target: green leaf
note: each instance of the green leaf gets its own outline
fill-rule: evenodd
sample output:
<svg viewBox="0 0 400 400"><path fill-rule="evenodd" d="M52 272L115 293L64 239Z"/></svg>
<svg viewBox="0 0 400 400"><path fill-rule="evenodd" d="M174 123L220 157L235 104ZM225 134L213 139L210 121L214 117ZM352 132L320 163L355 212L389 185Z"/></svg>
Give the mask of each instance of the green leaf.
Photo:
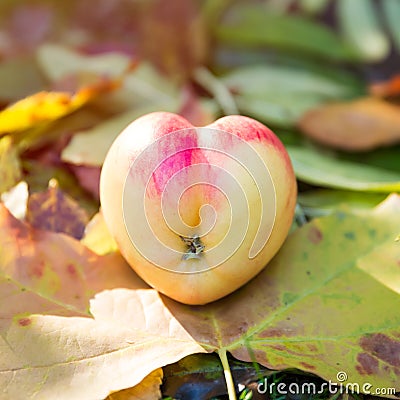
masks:
<svg viewBox="0 0 400 400"><path fill-rule="evenodd" d="M329 3L332 0L299 0L298 3L302 10L311 14L317 14L324 11L327 7Z"/></svg>
<svg viewBox="0 0 400 400"><path fill-rule="evenodd" d="M394 146L377 149L369 152L357 153L338 153L338 157L342 159L370 165L400 173L400 165L399 161L400 153L400 145L396 145L398 146Z"/></svg>
<svg viewBox="0 0 400 400"><path fill-rule="evenodd" d="M217 26L216 31L217 38L223 42L229 44L236 46L272 46L278 49L307 53L333 60L350 60L355 57L348 48L332 30L325 26L301 16L285 15L269 13L265 7L257 6L241 5L232 10L229 21Z"/></svg>
<svg viewBox="0 0 400 400"><path fill-rule="evenodd" d="M353 78L353 86L348 75L341 80L336 77L330 77L312 70L303 68L296 68L283 65L266 65L254 65L238 68L227 74L222 78L223 82L235 92L270 96L272 99L282 93L295 94L302 95L313 94L325 99L333 99L351 97L360 94L359 86L354 83L358 81Z"/></svg>
<svg viewBox="0 0 400 400"><path fill-rule="evenodd" d="M336 5L337 17L343 34L345 38L352 47L361 60L369 62L375 62L383 59L389 54L390 48L390 43L382 27L380 26L377 15L377 11L374 4L371 0L337 0Z"/></svg>
<svg viewBox="0 0 400 400"><path fill-rule="evenodd" d="M400 51L400 26L399 22L400 18L400 4L398 0L382 0L381 3L383 12L392 35L393 40L397 48L397 51Z"/></svg>
<svg viewBox="0 0 400 400"><path fill-rule="evenodd" d="M349 75L341 74L331 75L304 68L297 68L285 65L258 65L240 67L222 77L222 81L235 95L235 100L241 112L268 123L284 127L292 127L306 111L313 109L329 99L346 98L353 97L361 93L359 82Z"/></svg>
<svg viewBox="0 0 400 400"><path fill-rule="evenodd" d="M400 191L400 174L380 168L335 158L329 154L323 154L316 149L297 146L288 146L287 149L291 158L297 178L305 182L319 186L324 187L343 189L358 191L378 192L387 193Z"/></svg>
<svg viewBox="0 0 400 400"><path fill-rule="evenodd" d="M263 96L257 97L250 95L238 95L235 97L235 101L239 109L243 115L247 115L260 120L267 124L275 125L284 128L290 128L294 127L301 116L307 111L314 108L321 103L321 100L314 96L291 96L280 95L276 97L271 96L267 93Z"/></svg>
<svg viewBox="0 0 400 400"><path fill-rule="evenodd" d="M375 193L371 193L340 190L318 189L299 193L298 196L298 201L302 208L305 214L312 217L316 217L330 214L339 208L344 206L348 209L355 210L353 211L371 209L384 200L387 194Z"/></svg>

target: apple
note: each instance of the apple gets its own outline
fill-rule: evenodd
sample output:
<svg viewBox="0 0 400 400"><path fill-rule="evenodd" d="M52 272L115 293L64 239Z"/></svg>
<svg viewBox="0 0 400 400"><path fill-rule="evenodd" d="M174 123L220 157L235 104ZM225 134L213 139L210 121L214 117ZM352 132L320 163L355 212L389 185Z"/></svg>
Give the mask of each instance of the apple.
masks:
<svg viewBox="0 0 400 400"><path fill-rule="evenodd" d="M109 149L102 169L100 183L100 200L105 221L123 256L140 277L158 291L180 302L188 304L205 304L223 297L239 288L259 273L277 252L286 238L293 219L297 192L296 180L289 157L283 145L274 133L261 123L248 117L232 115L224 117L205 127L194 127L180 115L164 112L155 112L140 117L123 130Z"/></svg>

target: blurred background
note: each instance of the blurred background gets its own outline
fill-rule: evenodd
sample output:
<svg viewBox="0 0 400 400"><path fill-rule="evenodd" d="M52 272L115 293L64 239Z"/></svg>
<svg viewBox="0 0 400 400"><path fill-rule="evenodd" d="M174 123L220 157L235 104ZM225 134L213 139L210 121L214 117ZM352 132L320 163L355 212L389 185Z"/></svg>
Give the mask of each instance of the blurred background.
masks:
<svg viewBox="0 0 400 400"><path fill-rule="evenodd" d="M294 165L300 188L299 202L306 218L327 214L344 201L349 207L369 208L381 201L389 192L400 192L400 56L400 0L266 0L260 1L230 0L73 0L66 2L51 0L2 0L0 6L0 147L1 193L6 193L22 181L29 192L44 190L51 179L92 214L98 208L98 179L105 153L113 140L130 121L147 112L165 110L180 113L196 125L204 125L223 115L242 114L256 118L274 130L287 147Z"/></svg>

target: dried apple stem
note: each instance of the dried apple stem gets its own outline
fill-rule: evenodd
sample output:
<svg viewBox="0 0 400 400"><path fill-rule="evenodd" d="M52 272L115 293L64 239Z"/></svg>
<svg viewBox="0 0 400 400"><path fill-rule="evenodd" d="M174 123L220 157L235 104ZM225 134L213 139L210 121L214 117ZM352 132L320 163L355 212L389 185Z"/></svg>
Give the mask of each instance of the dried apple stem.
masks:
<svg viewBox="0 0 400 400"><path fill-rule="evenodd" d="M232 376L227 357L226 350L221 348L218 352L219 357L221 361L223 367L226 384L228 392L229 400L237 400L235 387Z"/></svg>
<svg viewBox="0 0 400 400"><path fill-rule="evenodd" d="M205 247L201 240L199 236L188 237L180 236L181 240L186 244L188 248L186 253L183 255L182 259L185 260L193 258L200 258L202 252L204 251Z"/></svg>

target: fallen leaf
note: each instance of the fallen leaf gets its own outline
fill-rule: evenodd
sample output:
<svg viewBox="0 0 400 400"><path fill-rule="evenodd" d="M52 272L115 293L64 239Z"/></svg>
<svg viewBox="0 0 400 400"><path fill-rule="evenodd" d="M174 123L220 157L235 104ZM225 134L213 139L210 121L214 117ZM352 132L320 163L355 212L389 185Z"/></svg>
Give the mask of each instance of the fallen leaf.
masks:
<svg viewBox="0 0 400 400"><path fill-rule="evenodd" d="M18 183L21 178L21 168L19 156L18 152L13 144L12 138L9 136L5 136L0 139L0 194L10 189Z"/></svg>
<svg viewBox="0 0 400 400"><path fill-rule="evenodd" d="M32 313L46 313L60 315L88 315L89 299L97 292L106 288L123 287L146 287L142 281L133 274L131 269L117 252L101 257L92 252L78 241L64 234L37 230L18 220L0 203L0 297L7 300L0 309L0 325L4 324L8 325L11 320L19 315L25 316Z"/></svg>
<svg viewBox="0 0 400 400"><path fill-rule="evenodd" d="M331 0L299 0L299 5L303 11L304 10L306 13L313 14L317 14L322 12L325 11L330 1Z"/></svg>
<svg viewBox="0 0 400 400"><path fill-rule="evenodd" d="M267 123L285 127L292 127L308 111L313 109L331 99L351 98L362 94L362 89L359 81L349 74L341 73L331 75L323 71L313 69L309 66L303 68L278 65L254 65L237 68L222 77L222 81L230 90L241 112L259 119Z"/></svg>
<svg viewBox="0 0 400 400"><path fill-rule="evenodd" d="M26 220L32 227L45 230L64 233L77 239L81 239L83 235L85 227L88 221L88 216L85 210L81 208L77 202L61 191L56 180L52 179L46 192L33 193L28 200Z"/></svg>
<svg viewBox="0 0 400 400"><path fill-rule="evenodd" d="M63 151L61 156L63 161L73 164L100 167L103 163L106 155L111 145L120 132L125 128L136 118L142 114L142 110L138 112L131 110L116 116L96 125L91 129L75 134L69 143Z"/></svg>
<svg viewBox="0 0 400 400"><path fill-rule="evenodd" d="M86 72L92 73L100 77L119 78L133 66L133 62L132 58L125 54L119 53L110 53L95 55L85 55L64 46L57 44L46 44L39 47L37 54L37 58L38 64L47 78L51 81L55 82L60 80L65 77Z"/></svg>
<svg viewBox="0 0 400 400"><path fill-rule="evenodd" d="M44 397L61 397L59 377L69 375L76 380L76 386L69 381L67 393L64 398L104 398L112 391L135 385L154 369L153 363L161 363L149 354L151 360L145 368L137 369L138 361L143 362L142 346L147 346L164 358L166 344L158 339L156 344L150 334L141 335L126 328L96 323L88 318L69 318L65 320L68 326L64 329L55 315L44 321L42 316L30 315L34 313L46 313L60 315L78 315L89 316L88 308L89 298L106 287L146 288L145 284L139 280L122 258L116 252L100 258L75 240L63 234L37 230L13 218L4 206L0 205L0 298L7 298L0 311L0 349L0 363L2 367L0 378L4 396L18 398L42 391ZM104 365L108 350L113 352L110 356L123 369L124 375L116 370L116 379ZM94 384L85 391L89 376L86 372L91 369L96 360L100 375L102 367L105 375L101 386L97 373L92 375ZM172 363L186 354L178 342L168 356ZM194 345L192 340L187 346L193 350ZM131 369L125 369L127 363L131 363ZM123 354L128 362L120 361ZM69 357L73 348L75 357ZM19 351L22 358L15 357ZM148 390L155 393L155 387ZM26 367L34 364L37 368ZM32 380L37 383L30 387ZM85 356L91 354L85 362ZM8 369L12 364L16 368ZM137 390L141 393L140 384ZM120 384L121 380L128 383Z"/></svg>
<svg viewBox="0 0 400 400"><path fill-rule="evenodd" d="M17 102L0 112L0 134L4 134L22 131L31 128L35 127L41 124L59 119L64 116L69 114L78 109L102 92L111 90L115 88L115 83L104 81L97 85L87 87L83 88L73 95L68 93L56 92L41 92L28 97Z"/></svg>
<svg viewBox="0 0 400 400"><path fill-rule="evenodd" d="M104 109L113 114L102 122L95 124L89 129L80 129L73 137L69 144L62 152L62 159L70 164L101 167L109 148L113 141L126 126L140 116L151 112L163 110L176 113L179 107L178 92L177 88L150 65L144 62L125 76L120 88L104 97L96 99L95 105L100 109ZM92 186L86 185L90 192L95 193Z"/></svg>
<svg viewBox="0 0 400 400"><path fill-rule="evenodd" d="M318 150L310 147L292 146L286 146L291 159L297 178L305 182L322 187L341 189L356 191L377 192L388 193L400 191L400 173L383 168L338 158L331 154L325 154Z"/></svg>
<svg viewBox="0 0 400 400"><path fill-rule="evenodd" d="M116 392L108 396L106 400L159 400L161 397L160 384L161 386L163 375L163 370L160 368L150 373L148 376L147 376L137 385L132 388L125 389L121 391Z"/></svg>
<svg viewBox="0 0 400 400"><path fill-rule="evenodd" d="M53 121L47 121L42 123L36 124L29 128L12 134L14 140L20 152L29 157L30 153L40 150L45 152L44 147L51 145L50 152L55 153L58 143L70 138L71 134L77 131L90 128L96 124L111 116L95 107L91 102L73 112ZM40 158L36 152L35 157Z"/></svg>
<svg viewBox="0 0 400 400"><path fill-rule="evenodd" d="M376 7L376 3L371 0L354 0L350 1L344 0L337 0L335 9L339 26L343 37L357 55L360 60L368 62L377 62L386 58L390 51L390 42L385 32L384 28L380 23Z"/></svg>
<svg viewBox="0 0 400 400"><path fill-rule="evenodd" d="M400 107L378 98L368 97L348 102L327 104L306 112L299 121L298 125L303 133L307 136L325 145L338 149L349 151L363 151L373 149L380 146L386 146L400 141Z"/></svg>
<svg viewBox="0 0 400 400"><path fill-rule="evenodd" d="M313 217L317 217L330 214L331 213L337 211L338 208L345 207L354 211L371 209L377 205L385 199L386 194L382 193L374 193L351 191L327 189L317 189L304 192L298 194L298 201L304 212L308 216Z"/></svg>
<svg viewBox="0 0 400 400"><path fill-rule="evenodd" d="M25 181L22 181L8 191L1 194L0 199L4 205L10 212L15 218L22 220L26 217L27 205L29 195L28 186Z"/></svg>
<svg viewBox="0 0 400 400"><path fill-rule="evenodd" d="M106 155L111 145L118 135L133 121L140 116L156 110L155 106L152 106L128 111L122 114L113 117L98 124L91 129L75 134L70 142L63 151L61 156L63 161L78 165L83 165L93 167L101 167L104 161Z"/></svg>
<svg viewBox="0 0 400 400"><path fill-rule="evenodd" d="M115 91L111 93L111 100L103 97L96 99L96 105L100 105L107 109L117 107L117 112L139 109L147 107L158 107L159 109L170 108L175 110L178 105L178 96L179 92L176 83L172 81L160 73L150 62L141 61L135 69L124 75L123 81L119 90Z"/></svg>
<svg viewBox="0 0 400 400"><path fill-rule="evenodd" d="M355 55L351 48L344 42L327 26L303 16L286 14L279 14L270 12L261 4L242 4L230 10L225 21L214 26L218 40L236 47L240 46L248 48L252 47L259 48L260 46L271 47L281 50L301 52L333 60L354 60Z"/></svg>
<svg viewBox="0 0 400 400"><path fill-rule="evenodd" d="M84 235L81 241L85 246L97 254L100 255L108 254L119 250L115 241L112 237L105 223L103 215L101 209L88 223L85 228Z"/></svg>
<svg viewBox="0 0 400 400"><path fill-rule="evenodd" d="M394 97L400 95L400 74L392 76L389 80L377 82L370 84L369 88L370 94L374 96L387 97Z"/></svg>
<svg viewBox="0 0 400 400"><path fill-rule="evenodd" d="M57 162L56 165L39 162L33 159L23 160L24 177L29 187L31 193L47 191L49 181L55 179L58 183L61 190L78 202L80 207L85 209L88 215L91 217L98 211L99 205L98 201L93 198L85 189L81 187L73 172L64 164Z"/></svg>
<svg viewBox="0 0 400 400"><path fill-rule="evenodd" d="M297 95L308 96L312 94L321 99L330 99L350 97L360 94L362 90L360 82L356 77L348 73L343 73L330 74L322 70L316 70L309 65L305 68L283 65L277 65L259 64L239 67L224 75L222 79L223 83L231 90L233 94L253 94L255 97L260 96L268 96L272 100L274 96L278 96L282 92L292 96Z"/></svg>
<svg viewBox="0 0 400 400"><path fill-rule="evenodd" d="M398 51L400 50L400 28L398 22L400 15L400 7L398 1L386 0L382 2L382 11L391 34L392 39Z"/></svg>
<svg viewBox="0 0 400 400"><path fill-rule="evenodd" d="M337 383L336 374L344 370L351 380L361 385L369 381L374 387L394 387L399 390L398 354L400 354L399 330L400 318L397 310L400 306L399 276L394 274L400 257L400 248L395 239L400 221L400 196L393 195L371 212L357 213L339 212L313 221L292 234L279 253L263 272L247 285L223 300L205 306L189 307L166 299L155 302L143 299L144 295L151 297L150 292L118 291L118 303L109 299L115 296L112 291L97 296L92 312L102 312L102 321L113 320L116 326L132 321L133 326L147 326L150 331L158 333L160 326L141 308L147 303L151 312L161 316L161 322L165 312L171 313L196 341L209 351L230 351L236 358L246 361L256 361L271 369L296 368L313 373L327 380ZM327 258L327 252L336 256ZM389 351L397 356L389 356Z"/></svg>
<svg viewBox="0 0 400 400"><path fill-rule="evenodd" d="M175 362L187 355L204 351L167 310L163 308L158 293L152 290L139 290L135 292L137 302L125 302L127 289L120 289L110 292L104 292L91 301L91 313L95 319L78 317L59 317L51 315L33 315L16 318L2 334L7 340L0 341L1 352L0 356L1 364L5 366L0 374L1 385L4 389L3 393L9 397L16 397L20 392L29 396L50 397L61 399L75 399L104 398L112 392L137 385L150 373L164 365ZM132 321L126 320L124 324L117 324L107 316L112 308L127 312L127 318L135 311L137 320L143 322L143 317L149 306L154 316L133 328Z"/></svg>
<svg viewBox="0 0 400 400"><path fill-rule="evenodd" d="M3 366L2 385L11 397L23 388L26 393L45 394L49 397L57 387L59 399L104 397L111 392L136 385L153 370L189 354L207 351L230 352L238 359L258 362L271 369L299 368L336 383L337 372L345 371L352 380L360 385L367 382L376 387L394 387L398 391L398 361L395 355L400 353L399 333L400 281L395 273L400 255L400 249L395 241L400 221L400 196L393 195L371 212L353 213L343 211L312 221L291 235L279 253L263 272L241 289L224 299L205 306L185 306L162 296L152 289L116 289L99 292L91 302L90 312L95 319L70 317L38 316L21 315L9 314L8 319L14 318L5 335L9 343L0 354ZM60 375L67 384L60 393ZM336 257L326 257L328 251Z"/></svg>
<svg viewBox="0 0 400 400"><path fill-rule="evenodd" d="M1 83L0 92L0 101L8 103L17 101L26 96L31 95L44 89L46 84L42 75L38 67L32 58L24 56L7 60L0 63L0 79Z"/></svg>
<svg viewBox="0 0 400 400"><path fill-rule="evenodd" d="M7 330L3 331L0 340L2 370L0 374L0 379L3 395L9 398L19 398L22 392L26 397L55 398L62 400L77 399L105 399L110 393L139 384L147 375L166 363L172 363L189 354L203 351L191 338L183 339L153 335L148 332L130 328L125 325L117 326L111 323L100 322L90 318L74 317L60 317L48 315L32 315L28 317L14 319Z"/></svg>

